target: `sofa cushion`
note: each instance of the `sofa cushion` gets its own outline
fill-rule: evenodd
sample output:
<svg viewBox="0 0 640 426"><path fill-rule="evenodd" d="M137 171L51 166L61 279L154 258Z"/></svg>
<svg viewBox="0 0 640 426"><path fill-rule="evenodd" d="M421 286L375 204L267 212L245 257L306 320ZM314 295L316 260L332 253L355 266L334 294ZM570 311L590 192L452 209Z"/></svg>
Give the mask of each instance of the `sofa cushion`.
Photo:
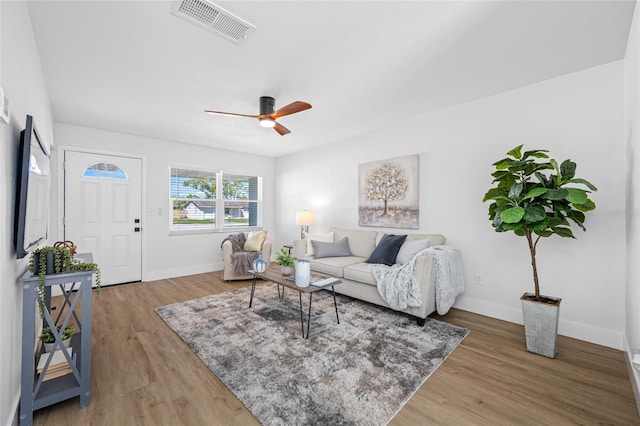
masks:
<svg viewBox="0 0 640 426"><path fill-rule="evenodd" d="M352 255L349 249L348 237L347 239L346 237L338 242L332 243L317 241L312 240L312 243L314 251L314 259L330 257L344 257Z"/></svg>
<svg viewBox="0 0 640 426"><path fill-rule="evenodd" d="M306 256L313 256L314 252L312 241L331 242L334 242L334 232L330 232L326 234L308 234L306 242L307 246L306 251Z"/></svg>
<svg viewBox="0 0 640 426"><path fill-rule="evenodd" d="M338 241L345 237L348 238L350 250L353 256L368 258L374 250L377 231L371 231L351 230L339 228L333 228L330 230L334 231L334 241Z"/></svg>
<svg viewBox="0 0 640 426"><path fill-rule="evenodd" d="M412 260L418 252L430 247L431 241L427 239L407 239L401 246L396 259L396 263L400 264L404 264Z"/></svg>
<svg viewBox="0 0 640 426"><path fill-rule="evenodd" d="M311 270L321 273L330 275L335 277L342 278L344 277L343 272L344 267L355 264L364 262L365 258L351 256L347 257L333 257L317 259L314 259L310 257L304 258L309 261L311 266Z"/></svg>
<svg viewBox="0 0 640 426"><path fill-rule="evenodd" d="M397 235L385 234L370 256L367 260L367 263L386 264L384 265L390 266L394 264L400 248L406 239L408 235Z"/></svg>
<svg viewBox="0 0 640 426"><path fill-rule="evenodd" d="M408 240L413 240L426 239L430 240L430 246L432 247L438 245L442 245L446 243L446 239L443 235L439 234L408 234Z"/></svg>
<svg viewBox="0 0 640 426"><path fill-rule="evenodd" d="M371 285L376 286L377 284L373 275L369 270L369 265L366 263L359 263L351 265L344 267L343 272L344 278L347 279L364 283Z"/></svg>

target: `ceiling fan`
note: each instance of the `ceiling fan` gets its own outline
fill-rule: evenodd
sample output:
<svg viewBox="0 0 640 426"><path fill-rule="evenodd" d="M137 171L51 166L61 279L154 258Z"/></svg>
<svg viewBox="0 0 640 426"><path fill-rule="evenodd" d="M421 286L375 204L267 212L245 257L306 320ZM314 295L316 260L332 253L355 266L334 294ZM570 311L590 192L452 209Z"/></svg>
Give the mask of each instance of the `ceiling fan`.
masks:
<svg viewBox="0 0 640 426"><path fill-rule="evenodd" d="M300 101L296 101L274 111L275 101L274 97L264 96L260 98L260 113L255 115L209 110L204 111L210 114L220 114L234 116L253 118L258 119L262 127L271 127L283 137L291 131L276 121L278 118L300 112L312 108L312 106L308 103Z"/></svg>

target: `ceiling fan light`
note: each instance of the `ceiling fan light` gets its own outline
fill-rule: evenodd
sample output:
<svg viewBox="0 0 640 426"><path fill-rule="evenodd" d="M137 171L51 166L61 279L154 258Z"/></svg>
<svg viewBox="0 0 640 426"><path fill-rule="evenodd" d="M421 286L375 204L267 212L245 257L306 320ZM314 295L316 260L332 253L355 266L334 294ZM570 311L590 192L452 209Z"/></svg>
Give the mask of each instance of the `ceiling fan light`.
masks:
<svg viewBox="0 0 640 426"><path fill-rule="evenodd" d="M260 124L260 126L268 128L274 128L276 124L275 120L271 118L263 118L259 120Z"/></svg>

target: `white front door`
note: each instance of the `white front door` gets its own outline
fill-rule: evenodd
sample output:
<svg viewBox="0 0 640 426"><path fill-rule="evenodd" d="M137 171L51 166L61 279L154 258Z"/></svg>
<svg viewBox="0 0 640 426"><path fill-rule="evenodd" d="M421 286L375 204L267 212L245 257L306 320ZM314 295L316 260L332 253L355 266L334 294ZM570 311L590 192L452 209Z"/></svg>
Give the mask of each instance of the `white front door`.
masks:
<svg viewBox="0 0 640 426"><path fill-rule="evenodd" d="M70 151L65 151L64 182L64 230L65 240L70 240L76 245L80 253L90 252L100 268L102 276L102 285L141 281L142 182L141 177L141 159L108 155Z"/></svg>

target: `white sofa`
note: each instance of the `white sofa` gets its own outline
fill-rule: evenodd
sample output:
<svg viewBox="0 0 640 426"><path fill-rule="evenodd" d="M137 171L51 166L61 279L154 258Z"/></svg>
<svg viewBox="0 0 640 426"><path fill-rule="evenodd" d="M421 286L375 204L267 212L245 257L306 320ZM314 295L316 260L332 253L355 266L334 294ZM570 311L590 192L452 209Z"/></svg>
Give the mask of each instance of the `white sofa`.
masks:
<svg viewBox="0 0 640 426"><path fill-rule="evenodd" d="M386 233L376 231L354 230L334 228L329 230L333 233L333 242L338 242L347 236L349 246L352 256L344 257L328 257L316 259L312 256L307 256L307 240L294 240L294 256L300 259L305 259L310 262L312 271L340 278L343 282L335 287L335 292L385 307L389 307L379 294L376 282L368 267L366 261L374 250L378 241ZM419 284L421 290L422 304L417 307L409 307L401 311L416 317L422 326L427 316L436 310L435 303L435 295L433 259L430 255L423 254L416 260L415 277ZM430 246L440 245L446 243L446 238L439 234L408 234L407 240L414 239L430 239ZM386 232L398 235L403 232Z"/></svg>

